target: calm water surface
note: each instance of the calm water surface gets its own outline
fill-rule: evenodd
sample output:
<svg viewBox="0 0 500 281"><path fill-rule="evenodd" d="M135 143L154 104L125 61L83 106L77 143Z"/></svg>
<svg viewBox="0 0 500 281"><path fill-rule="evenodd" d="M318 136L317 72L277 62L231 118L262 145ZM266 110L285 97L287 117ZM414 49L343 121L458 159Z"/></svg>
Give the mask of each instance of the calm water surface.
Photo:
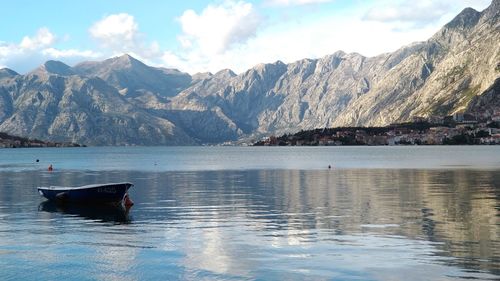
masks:
<svg viewBox="0 0 500 281"><path fill-rule="evenodd" d="M16 149L0 150L0 280L470 280L500 280L500 147L400 147L324 148L143 148L124 148L36 149ZM132 181L131 197L136 204L128 211L107 207L57 206L47 202L36 193L36 185L76 185L116 181ZM56 170L50 173L45 170L50 162ZM331 163L333 170L325 169Z"/></svg>

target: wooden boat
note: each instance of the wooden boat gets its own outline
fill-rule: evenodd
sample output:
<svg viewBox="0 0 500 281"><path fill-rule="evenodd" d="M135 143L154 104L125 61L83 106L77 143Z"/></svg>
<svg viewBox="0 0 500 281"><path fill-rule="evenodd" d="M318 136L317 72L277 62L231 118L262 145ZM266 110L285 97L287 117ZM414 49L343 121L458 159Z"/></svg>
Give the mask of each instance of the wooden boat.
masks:
<svg viewBox="0 0 500 281"><path fill-rule="evenodd" d="M60 186L38 187L38 192L47 199L61 203L69 202L74 203L96 203L100 204L111 203L122 203L125 201L129 201L127 190L134 185L128 182L122 183L110 183L86 185L77 187L64 187Z"/></svg>

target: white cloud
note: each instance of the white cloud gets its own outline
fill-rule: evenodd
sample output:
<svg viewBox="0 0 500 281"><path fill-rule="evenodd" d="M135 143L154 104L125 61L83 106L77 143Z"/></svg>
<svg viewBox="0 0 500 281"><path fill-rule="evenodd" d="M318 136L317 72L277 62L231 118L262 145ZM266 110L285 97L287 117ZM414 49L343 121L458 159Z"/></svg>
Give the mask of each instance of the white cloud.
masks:
<svg viewBox="0 0 500 281"><path fill-rule="evenodd" d="M39 29L34 36L26 36L18 43L0 42L0 63L22 73L49 59L59 59L69 63L89 59L103 59L126 52L151 65L173 67L192 73L209 71L216 72L224 68L230 68L240 73L259 63L281 60L287 63L304 58L316 58L331 54L338 50L349 52L357 52L367 56L372 56L391 51L410 43L427 39L442 26L464 8L470 6L478 10L485 8L491 0L424 0L420 1L400 0L378 0L373 2L361 1L353 8L310 15L296 21L284 21L273 18L265 21L258 9L266 9L266 4L283 5L301 5L325 2L329 0L265 0L264 5L257 6L243 0L214 0L217 4L208 5L201 11L186 10L177 20L182 30L178 37L178 46L173 46L166 49L156 41L147 41L134 17L125 13L109 15L92 24L88 30L90 36L99 43L99 51L81 50L77 48L60 49L56 46L62 39L65 45L72 43L69 37L58 37L46 28ZM269 13L268 17L276 16Z"/></svg>
<svg viewBox="0 0 500 281"><path fill-rule="evenodd" d="M109 57L119 55L126 53L135 57L148 63L154 64L154 60L158 60L162 54L161 48L156 40L148 44L145 39L145 36L139 30L139 26L134 17L126 13L109 15L94 23L88 30L92 38L94 38L101 46L104 53Z"/></svg>
<svg viewBox="0 0 500 281"><path fill-rule="evenodd" d="M312 4L325 3L333 1L331 0L266 0L265 3L270 5L289 6L307 5Z"/></svg>
<svg viewBox="0 0 500 281"><path fill-rule="evenodd" d="M243 44L250 38L256 35L257 30L262 23L262 19L256 11L251 3L247 3L243 1L226 1L219 5L209 5L199 14L192 10L185 11L182 16L178 19L181 24L183 33L179 38L181 45L185 48L196 48L206 55L220 54L239 44Z"/></svg>
<svg viewBox="0 0 500 281"><path fill-rule="evenodd" d="M135 45L138 38L138 25L135 21L134 17L125 13L116 14L110 15L93 24L89 30L91 36L99 41L102 45L113 47L126 45L125 46Z"/></svg>
<svg viewBox="0 0 500 281"><path fill-rule="evenodd" d="M267 63L281 60L288 63L305 58L319 58L339 50L343 50L347 52L357 52L367 56L374 56L388 51L392 51L404 45L414 41L426 39L433 31L421 30L406 33L394 32L391 26L380 23L369 23L358 20L338 19L325 19L308 25L297 26L284 32L278 32L270 30L251 40L245 45L227 52L210 57L206 57L193 53L176 62L184 62L180 68L192 72L210 71L215 72L224 68L230 68L238 72L242 72L255 65L262 62ZM349 26L349 29L341 28L335 28L335 26Z"/></svg>
<svg viewBox="0 0 500 281"><path fill-rule="evenodd" d="M50 57L56 59L60 59L76 57L85 58L97 58L101 56L101 54L95 52L90 50L83 50L85 51L74 49L66 49L62 50L51 47L42 50L41 53L42 54L48 57Z"/></svg>
<svg viewBox="0 0 500 281"><path fill-rule="evenodd" d="M55 42L56 38L55 35L52 34L48 28L44 27L43 27L38 30L36 35L33 37L26 36L24 37L19 45L20 48L25 49L33 50L43 48L51 45Z"/></svg>
<svg viewBox="0 0 500 281"><path fill-rule="evenodd" d="M183 52L166 52L162 58L164 66L175 67L191 73L208 71L215 72L224 68L230 68L237 72L241 72L261 62L273 62L277 60L281 60L287 63L306 58L319 58L339 50L343 50L347 52L358 52L364 55L373 56L384 52L391 51L414 41L427 39L434 30L433 27L411 31L406 33L394 32L393 25L384 23L363 21L361 16L366 12L366 8L346 14L326 16L305 22L281 22L261 29L242 43L234 45L230 48L212 44L223 42L225 32L218 35L212 35L209 30L203 30L207 36L196 41L189 40L180 43L189 47ZM204 22L204 26L210 26L210 22ZM204 45L205 39L208 46Z"/></svg>
<svg viewBox="0 0 500 281"><path fill-rule="evenodd" d="M253 33L237 43L229 44L227 38L234 25L232 21L221 23L224 13L206 12L218 8L227 13L229 6L208 6L200 15L192 11L183 13L187 21L180 21L185 32L179 39L182 51L164 51L161 64L192 73L209 71L216 72L224 68L230 68L237 72L243 72L259 63L280 60L288 63L305 58L319 58L341 50L348 52L356 52L366 56L374 56L395 50L413 42L426 40L430 37L464 8L470 6L478 10L484 9L490 0L424 0L420 1L400 0L379 0L375 2L364 2L353 9L336 11L316 17L308 17L308 21L269 21L264 25L255 25ZM311 1L280 1L285 4L312 2ZM377 18L372 14L372 20L366 20L368 13L375 13L379 8ZM245 2L239 1L237 5L244 6ZM411 9L404 8L404 3L408 4ZM383 7L390 8L383 13ZM253 13L258 14L253 6ZM393 3L392 7L387 3ZM437 12L432 12L434 8Z"/></svg>
<svg viewBox="0 0 500 281"><path fill-rule="evenodd" d="M52 33L48 28L43 27L38 30L34 36L24 36L20 43L4 42L0 42L0 65L11 68L16 71L23 73L31 70L46 61L52 59L56 59L63 60L67 63L75 63L87 59L91 59L101 57L100 54L90 50L66 49L59 49L54 46L57 44L57 36Z"/></svg>

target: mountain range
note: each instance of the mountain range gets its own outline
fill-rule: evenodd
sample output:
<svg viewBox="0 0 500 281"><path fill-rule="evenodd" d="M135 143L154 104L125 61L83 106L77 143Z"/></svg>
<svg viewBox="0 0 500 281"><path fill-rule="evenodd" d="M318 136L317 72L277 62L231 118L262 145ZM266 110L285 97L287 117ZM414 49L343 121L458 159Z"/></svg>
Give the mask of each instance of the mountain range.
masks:
<svg viewBox="0 0 500 281"><path fill-rule="evenodd" d="M318 59L305 59L288 64L279 61L267 64L260 64L238 75L228 69L214 73L201 73L192 75L173 69L151 67L128 55L120 56L97 62L83 62L72 67L58 61L48 61L30 73L21 75L10 69L0 69L0 131L15 135L61 142L72 142L89 145L192 145L243 140L268 135L294 132L304 129L343 126L379 126L408 121L415 117L442 116L464 111L477 112L488 115L500 110L499 100L500 68L500 0L495 0L482 13L468 7L426 41L405 46L394 52L372 57L339 51Z"/></svg>

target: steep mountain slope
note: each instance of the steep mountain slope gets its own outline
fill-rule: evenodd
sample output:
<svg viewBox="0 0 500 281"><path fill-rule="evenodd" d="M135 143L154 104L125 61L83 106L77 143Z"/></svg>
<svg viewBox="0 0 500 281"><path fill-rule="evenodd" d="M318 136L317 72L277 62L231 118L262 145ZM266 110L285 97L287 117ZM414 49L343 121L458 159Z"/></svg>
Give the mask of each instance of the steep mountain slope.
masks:
<svg viewBox="0 0 500 281"><path fill-rule="evenodd" d="M16 76L19 75L18 73L10 69L6 68L2 68L1 70L0 68L0 80L2 79L11 78Z"/></svg>
<svg viewBox="0 0 500 281"><path fill-rule="evenodd" d="M287 65L280 63L260 65L240 75L223 80L212 77L202 80L184 91L172 100L176 107L181 108L186 105L210 108L216 105L246 133L282 133L317 127L382 125L410 120L414 116L446 115L464 109L473 97L485 91L500 74L497 66L500 61L499 44L500 40L499 13L499 1L495 0L484 12L477 12L469 7L427 41L410 45L392 53L369 58L356 54L346 54L341 52L316 60L307 59Z"/></svg>
<svg viewBox="0 0 500 281"><path fill-rule="evenodd" d="M495 1L488 9L481 13L469 8L465 10L430 39L422 44L422 48L415 52L388 74L382 83L377 84L369 94L358 100L345 113L345 117L338 120L337 124L382 125L392 122L409 120L413 116L447 115L459 111L463 111L472 98L486 90L500 74L495 68L500 59L500 42L498 1ZM365 105L376 104L367 110Z"/></svg>
<svg viewBox="0 0 500 281"><path fill-rule="evenodd" d="M319 59L305 59L289 64L279 62L258 65L238 75L227 69L214 74L202 73L191 76L176 70L150 67L128 55L113 58L98 62L84 62L74 67L50 60L27 75L21 75L9 69L0 69L0 130L11 134L56 141L68 141L91 145L163 145L217 143L264 135L277 134L321 127L384 125L411 120L415 116L447 115L460 111L493 114L496 109L500 71L500 0L494 0L486 10L480 12L467 8L428 40L406 46L394 52L368 58L356 53L348 54L340 51Z"/></svg>
<svg viewBox="0 0 500 281"><path fill-rule="evenodd" d="M31 72L29 73L40 76L54 75L67 76L74 75L76 74L72 68L62 62L58 61L49 60L39 67Z"/></svg>
<svg viewBox="0 0 500 281"><path fill-rule="evenodd" d="M482 116L483 118L487 118L492 116L496 113L500 112L500 78L497 78L494 84L481 95L474 97L467 107L466 112L470 114L474 114Z"/></svg>
<svg viewBox="0 0 500 281"><path fill-rule="evenodd" d="M76 65L73 69L78 75L93 77L98 77L102 79L119 90L124 95L135 97L148 92L157 95L164 97L168 97L173 96L191 84L191 76L174 69L155 68L148 66L129 55L121 55L123 56L111 58L101 62L86 62Z"/></svg>
<svg viewBox="0 0 500 281"><path fill-rule="evenodd" d="M49 73L39 69L33 73L23 76L17 76L2 84L0 88L0 131L21 136L27 136L55 141L67 141L91 145L123 145L127 144L150 145L165 144L169 145L182 144L194 144L193 140L168 120L162 119L137 109L131 104L115 89L99 78L86 78L75 75L65 76Z"/></svg>

